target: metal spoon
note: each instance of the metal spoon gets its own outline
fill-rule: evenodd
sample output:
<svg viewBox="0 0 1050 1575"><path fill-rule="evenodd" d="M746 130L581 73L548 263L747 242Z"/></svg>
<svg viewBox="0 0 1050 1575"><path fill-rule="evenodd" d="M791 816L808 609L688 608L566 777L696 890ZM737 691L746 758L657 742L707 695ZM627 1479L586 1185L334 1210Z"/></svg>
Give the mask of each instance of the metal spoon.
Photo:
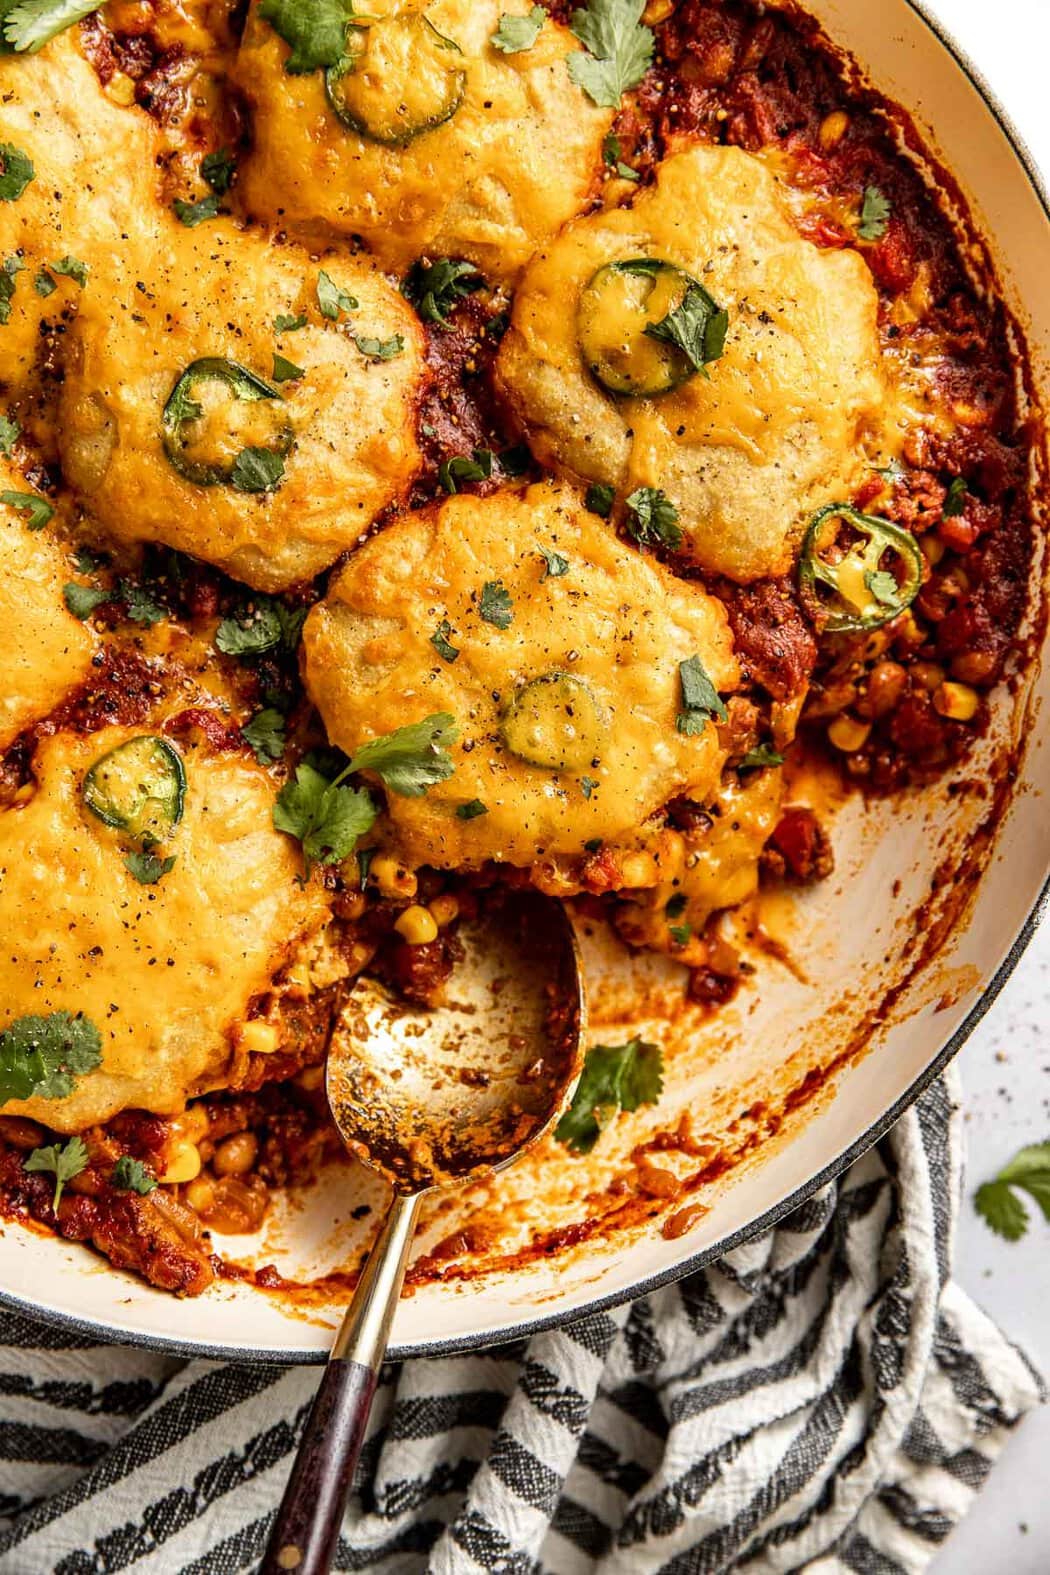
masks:
<svg viewBox="0 0 1050 1575"><path fill-rule="evenodd" d="M461 924L457 937L463 951L447 988L448 1002L431 1009L409 1005L371 977L358 980L338 1015L328 1048L326 1090L334 1119L348 1150L387 1179L394 1191L391 1209L371 1250L333 1347L261 1565L263 1575L279 1571L323 1575L330 1566L400 1293L422 1196L504 1168L549 1127L564 1108L579 1071L585 1007L579 957L572 926L561 904L530 889L495 892L486 901L478 918Z"/></svg>

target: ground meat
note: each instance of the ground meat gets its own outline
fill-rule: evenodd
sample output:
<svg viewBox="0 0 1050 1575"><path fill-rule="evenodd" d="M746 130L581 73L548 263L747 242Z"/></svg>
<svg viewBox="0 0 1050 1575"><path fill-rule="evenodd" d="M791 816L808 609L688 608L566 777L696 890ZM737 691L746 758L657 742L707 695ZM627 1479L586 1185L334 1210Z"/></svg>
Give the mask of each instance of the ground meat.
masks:
<svg viewBox="0 0 1050 1575"><path fill-rule="evenodd" d="M797 882L807 884L826 878L834 868L834 855L830 839L813 810L802 805L786 808L763 854L764 873L787 877Z"/></svg>
<svg viewBox="0 0 1050 1575"><path fill-rule="evenodd" d="M748 586L725 583L718 586L717 593L726 604L739 660L746 680L760 684L776 700L786 701L804 689L817 658L816 642L802 612L793 583L786 579L764 581Z"/></svg>

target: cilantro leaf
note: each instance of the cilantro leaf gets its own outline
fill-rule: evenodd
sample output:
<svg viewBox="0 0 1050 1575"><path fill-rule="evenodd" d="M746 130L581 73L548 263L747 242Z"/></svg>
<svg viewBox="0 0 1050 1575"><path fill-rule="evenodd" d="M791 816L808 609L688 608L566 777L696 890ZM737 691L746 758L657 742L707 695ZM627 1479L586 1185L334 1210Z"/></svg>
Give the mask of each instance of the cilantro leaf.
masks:
<svg viewBox="0 0 1050 1575"><path fill-rule="evenodd" d="M586 800L590 800L595 789L601 785L599 781L588 776L585 776L580 779L580 785L583 795Z"/></svg>
<svg viewBox="0 0 1050 1575"><path fill-rule="evenodd" d="M692 926L687 923L683 925L670 925L668 932L673 943L680 948L688 944L693 934Z"/></svg>
<svg viewBox="0 0 1050 1575"><path fill-rule="evenodd" d="M943 518L960 517L964 512L965 502L968 492L968 484L964 478L957 476L951 482L947 490L942 510Z"/></svg>
<svg viewBox="0 0 1050 1575"><path fill-rule="evenodd" d="M158 1183L141 1161L129 1155L123 1155L118 1158L110 1177L111 1184L121 1190L132 1191L140 1195L146 1195L157 1187Z"/></svg>
<svg viewBox="0 0 1050 1575"><path fill-rule="evenodd" d="M0 495L0 501L26 515L25 523L28 530L35 531L42 529L53 517L54 509L47 500L34 493L22 493L15 491L2 491Z"/></svg>
<svg viewBox="0 0 1050 1575"><path fill-rule="evenodd" d="M230 189L236 168L236 162L229 148L223 148L206 155L202 160L200 166L201 177L216 195L224 196Z"/></svg>
<svg viewBox="0 0 1050 1575"><path fill-rule="evenodd" d="M282 788L275 803L272 817L275 828L296 838L301 844L308 876L313 863L325 865L341 862L352 852L358 839L370 829L376 819L376 807L368 792L342 785L330 779L310 764L303 762L296 769L295 780Z"/></svg>
<svg viewBox="0 0 1050 1575"><path fill-rule="evenodd" d="M33 1096L49 1099L63 1098L73 1091L76 1078L100 1066L102 1043L98 1028L88 1019L62 1010L44 1016L24 1016L13 1021L0 1034L0 1106L12 1099L26 1099Z"/></svg>
<svg viewBox="0 0 1050 1575"><path fill-rule="evenodd" d="M316 287L317 300L322 316L331 321L338 321L341 311L349 312L358 309L359 301L335 283L326 271L320 269Z"/></svg>
<svg viewBox="0 0 1050 1575"><path fill-rule="evenodd" d="M348 21L353 14L353 5L347 0L262 0L258 13L292 49L285 63L285 72L292 74L309 74L319 69L335 65L344 54Z"/></svg>
<svg viewBox="0 0 1050 1575"><path fill-rule="evenodd" d="M284 474L284 458L269 448L251 446L242 449L236 458L230 472L230 484L241 493L260 494L275 490Z"/></svg>
<svg viewBox="0 0 1050 1575"><path fill-rule="evenodd" d="M459 729L451 713L434 713L419 722L406 725L373 740L356 751L346 768L348 772L367 770L376 774L387 789L406 797L422 797L426 789L453 776L455 766L446 746L456 743Z"/></svg>
<svg viewBox="0 0 1050 1575"><path fill-rule="evenodd" d="M603 144L603 158L606 165L611 168L622 178L634 182L641 181L641 174L623 161L621 144L618 136L610 132L605 138Z"/></svg>
<svg viewBox="0 0 1050 1575"><path fill-rule="evenodd" d="M857 232L858 238L868 241L878 241L884 237L892 209L890 202L877 186L870 185L865 188Z"/></svg>
<svg viewBox="0 0 1050 1575"><path fill-rule="evenodd" d="M45 300L57 289L57 285L51 274L41 267L34 277L34 287L38 295Z"/></svg>
<svg viewBox="0 0 1050 1575"><path fill-rule="evenodd" d="M682 734L696 736L703 732L708 719L713 717L726 722L728 715L727 710L698 655L679 663L679 670L683 708L677 718L677 730Z"/></svg>
<svg viewBox="0 0 1050 1575"><path fill-rule="evenodd" d="M622 1046L597 1045L587 1051L582 1075L570 1106L556 1126L555 1137L580 1154L590 1153L604 1129L609 1126L619 1110L633 1111L644 1105L657 1103L663 1087L662 1051L656 1046L635 1037Z"/></svg>
<svg viewBox="0 0 1050 1575"><path fill-rule="evenodd" d="M53 261L49 265L50 271L55 274L72 278L81 289L85 288L90 270L88 265L72 255L67 255L57 261Z"/></svg>
<svg viewBox="0 0 1050 1575"><path fill-rule="evenodd" d="M895 606L900 598L900 589L896 580L892 573L886 570L868 570L864 576L864 583L876 601L885 606Z"/></svg>
<svg viewBox="0 0 1050 1575"><path fill-rule="evenodd" d="M166 617L165 610L148 592L143 586L127 579L120 579L118 588L125 605L127 618L146 627L152 627Z"/></svg>
<svg viewBox="0 0 1050 1575"><path fill-rule="evenodd" d="M682 533L677 523L678 509L661 489L642 487L627 496L626 505L628 511L627 530L634 540L643 545L659 544L671 550L679 549L682 539Z"/></svg>
<svg viewBox="0 0 1050 1575"><path fill-rule="evenodd" d="M615 499L615 489L607 484L592 484L587 490L585 497L585 507L591 512L606 520L610 516Z"/></svg>
<svg viewBox="0 0 1050 1575"><path fill-rule="evenodd" d="M0 415L0 455L10 456L21 431L20 424L15 420Z"/></svg>
<svg viewBox="0 0 1050 1575"><path fill-rule="evenodd" d="M404 337L400 334L396 334L385 340L367 336L354 336L354 342L359 352L371 360L380 361L388 361L402 354L404 347Z"/></svg>
<svg viewBox="0 0 1050 1575"><path fill-rule="evenodd" d="M16 289L17 275L25 266L17 255L13 254L5 258L0 269L0 326L7 324L10 320L11 304Z"/></svg>
<svg viewBox="0 0 1050 1575"><path fill-rule="evenodd" d="M658 322L648 324L644 331L647 336L673 345L682 352L695 370L708 377L706 366L722 357L729 324L728 312L717 305L713 298L702 286L691 283L679 305Z"/></svg>
<svg viewBox="0 0 1050 1575"><path fill-rule="evenodd" d="M585 8L573 10L570 21L571 30L583 45L585 52L574 52L567 58L569 78L599 106L619 109L623 93L640 84L652 61L655 40L651 29L641 23L646 0L589 0Z"/></svg>
<svg viewBox="0 0 1050 1575"><path fill-rule="evenodd" d="M513 54L525 51L533 47L546 19L546 13L540 5L533 5L527 15L502 14L496 31L491 36L492 47L505 54Z"/></svg>
<svg viewBox="0 0 1050 1575"><path fill-rule="evenodd" d="M551 549L545 547L537 541L536 550L543 558L545 567L541 580L541 584L548 578L562 577L568 573L570 566L568 558Z"/></svg>
<svg viewBox="0 0 1050 1575"><path fill-rule="evenodd" d="M456 494L459 489L459 483L484 480L491 477L493 456L491 450L481 449L474 449L472 459L465 456L454 456L442 462L439 468L438 477L439 482L449 494Z"/></svg>
<svg viewBox="0 0 1050 1575"><path fill-rule="evenodd" d="M276 316L274 322L275 333L279 334L296 331L306 326L308 320L306 314L294 315L281 313Z"/></svg>
<svg viewBox="0 0 1050 1575"><path fill-rule="evenodd" d="M288 609L282 602L258 595L236 616L223 619L216 630L215 645L226 655L247 656L259 655L280 645L293 652L299 640L307 608Z"/></svg>
<svg viewBox="0 0 1050 1575"><path fill-rule="evenodd" d="M186 228L195 228L202 223L218 217L220 205L220 197L214 191L193 202L178 198L173 201L172 207L177 218Z"/></svg>
<svg viewBox="0 0 1050 1575"><path fill-rule="evenodd" d="M501 580L485 582L482 587L479 603L479 614L481 619L502 630L509 627L513 619L513 600Z"/></svg>
<svg viewBox="0 0 1050 1575"><path fill-rule="evenodd" d="M465 821L480 817L489 812L487 807L479 798L457 805L456 812L457 818Z"/></svg>
<svg viewBox="0 0 1050 1575"><path fill-rule="evenodd" d="M4 11L2 27L4 41L16 52L35 55L51 38L98 10L103 0L22 0Z"/></svg>
<svg viewBox="0 0 1050 1575"><path fill-rule="evenodd" d="M442 619L430 637L430 642L440 656L450 664L456 661L460 653L459 649L451 644L450 637L453 631L449 619Z"/></svg>
<svg viewBox="0 0 1050 1575"><path fill-rule="evenodd" d="M123 861L128 870L136 880L145 885L155 884L162 876L170 871L176 861L174 855L163 858L158 857L150 852L132 852L125 855Z"/></svg>
<svg viewBox="0 0 1050 1575"><path fill-rule="evenodd" d="M63 595L66 606L70 613L81 621L85 621L98 606L112 599L112 592L81 585L77 582L68 582L63 587Z"/></svg>
<svg viewBox="0 0 1050 1575"><path fill-rule="evenodd" d="M416 308L421 320L443 325L448 322L448 315L458 300L482 287L484 280L477 268L469 262L441 258L431 262L421 260L414 264L402 284L402 293Z"/></svg>
<svg viewBox="0 0 1050 1575"><path fill-rule="evenodd" d="M749 770L780 766L783 762L784 756L765 743L750 750L744 755L739 764L739 770Z"/></svg>
<svg viewBox="0 0 1050 1575"><path fill-rule="evenodd" d="M304 375L304 369L279 354L275 352L273 356L273 368L272 379L274 383L296 380Z"/></svg>
<svg viewBox="0 0 1050 1575"><path fill-rule="evenodd" d="M1040 1209L1046 1219L1050 1222L1050 1141L1025 1147L990 1181L978 1188L974 1200L977 1211L992 1230L1009 1241L1019 1240L1026 1233L1029 1222L1028 1212L1014 1189L1027 1192Z"/></svg>
<svg viewBox="0 0 1050 1575"><path fill-rule="evenodd" d="M283 714L274 708L265 708L254 715L241 730L242 737L251 748L260 763L267 764L282 757L286 742L286 724Z"/></svg>
<svg viewBox="0 0 1050 1575"><path fill-rule="evenodd" d="M56 1212L66 1183L81 1173L89 1163L88 1151L81 1137L75 1135L64 1145L54 1144L34 1149L23 1162L25 1171L31 1173L52 1172L55 1177L55 1185L51 1208Z"/></svg>
<svg viewBox="0 0 1050 1575"><path fill-rule="evenodd" d="M18 200L35 177L35 169L29 157L11 143L0 143L0 201L11 202ZM7 27L11 19L9 14L5 23L5 37L10 41Z"/></svg>

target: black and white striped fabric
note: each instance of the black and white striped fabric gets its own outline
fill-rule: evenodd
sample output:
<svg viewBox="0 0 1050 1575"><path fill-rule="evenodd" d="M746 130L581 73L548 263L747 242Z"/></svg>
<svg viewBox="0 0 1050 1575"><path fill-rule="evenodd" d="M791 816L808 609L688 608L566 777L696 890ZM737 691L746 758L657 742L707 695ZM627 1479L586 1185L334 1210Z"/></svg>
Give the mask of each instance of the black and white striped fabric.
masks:
<svg viewBox="0 0 1050 1575"><path fill-rule="evenodd" d="M719 1572L897 1575L921 1571L980 1489L1010 1428L1041 1396L1041 1382L1025 1360L949 1279L954 1214L960 1191L960 1126L950 1092L938 1083L875 1150L775 1229L688 1280L628 1307L489 1352L387 1368L336 1566L377 1575L649 1575L714 1575ZM0 1316L0 1570L5 1575L174 1575L229 1575L255 1567L318 1373L178 1360L136 1350L81 1344L12 1315Z"/></svg>

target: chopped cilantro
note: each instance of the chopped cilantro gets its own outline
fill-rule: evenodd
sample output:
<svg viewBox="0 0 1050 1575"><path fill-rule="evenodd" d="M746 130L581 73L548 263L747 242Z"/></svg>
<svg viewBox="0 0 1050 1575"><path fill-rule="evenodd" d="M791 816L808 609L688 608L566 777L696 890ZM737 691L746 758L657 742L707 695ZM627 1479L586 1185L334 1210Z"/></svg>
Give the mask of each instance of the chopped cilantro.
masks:
<svg viewBox="0 0 1050 1575"><path fill-rule="evenodd" d="M669 925L669 935L676 946L683 947L688 944L693 935L692 926L687 923L683 925Z"/></svg>
<svg viewBox="0 0 1050 1575"><path fill-rule="evenodd" d="M477 268L471 263L447 258L440 258L433 261L419 261L413 265L402 285L402 293L416 308L421 319L426 322L445 325L448 321L448 314L460 299L482 287L484 280Z"/></svg>
<svg viewBox="0 0 1050 1575"><path fill-rule="evenodd" d="M145 885L157 884L161 877L171 870L176 860L174 855L161 858L148 851L126 853L123 861L127 869L138 882Z"/></svg>
<svg viewBox="0 0 1050 1575"><path fill-rule="evenodd" d="M540 5L533 5L526 15L501 14L496 32L491 35L491 42L494 48L505 54L513 54L526 51L534 46L546 19L546 13Z"/></svg>
<svg viewBox="0 0 1050 1575"><path fill-rule="evenodd" d="M94 1023L82 1016L58 1011L45 1016L24 1016L13 1021L0 1034L0 1106L12 1099L26 1099L33 1096L49 1099L64 1098L73 1091L77 1077L93 1070L101 1064L101 1037Z"/></svg>
<svg viewBox="0 0 1050 1575"><path fill-rule="evenodd" d="M86 620L95 609L112 598L112 592L84 586L76 582L68 582L63 587L63 595L67 608L72 615L82 621Z"/></svg>
<svg viewBox="0 0 1050 1575"><path fill-rule="evenodd" d="M221 200L217 193L212 192L202 198L192 202L177 197L172 204L175 215L186 228L195 228L202 223L217 218Z"/></svg>
<svg viewBox="0 0 1050 1575"><path fill-rule="evenodd" d="M0 326L7 324L10 320L11 304L16 288L17 274L23 270L25 266L17 255L13 254L5 258L0 268Z"/></svg>
<svg viewBox="0 0 1050 1575"><path fill-rule="evenodd" d="M305 608L289 609L280 601L257 595L234 617L223 618L218 627L215 640L217 648L226 655L255 656L280 646L290 652L295 650L307 612Z"/></svg>
<svg viewBox="0 0 1050 1575"><path fill-rule="evenodd" d="M57 285L51 274L41 267L34 276L34 289L41 298L46 299L57 289Z"/></svg>
<svg viewBox="0 0 1050 1575"><path fill-rule="evenodd" d="M295 380L304 376L304 369L279 354L275 352L273 356L273 368L272 379L274 383L278 383Z"/></svg>
<svg viewBox="0 0 1050 1575"><path fill-rule="evenodd" d="M479 798L457 805L456 812L457 817L462 820L470 820L484 815L489 812L487 807Z"/></svg>
<svg viewBox="0 0 1050 1575"><path fill-rule="evenodd" d="M536 546L537 551L544 560L544 571L541 577L541 583L548 578L557 578L565 575L569 572L570 564L568 558L551 549L545 547L537 541Z"/></svg>
<svg viewBox="0 0 1050 1575"><path fill-rule="evenodd" d="M275 490L284 473L284 458L273 450L262 447L246 447L237 455L230 473L230 483L238 491L250 494L260 494Z"/></svg>
<svg viewBox="0 0 1050 1575"><path fill-rule="evenodd" d="M201 161L200 170L201 177L214 193L219 196L225 195L230 189L236 168L236 162L229 148L223 148L206 155Z"/></svg>
<svg viewBox="0 0 1050 1575"><path fill-rule="evenodd" d="M294 837L302 844L307 876L314 862L325 865L338 863L349 856L359 838L371 829L376 817L376 807L368 791L342 785L338 779L331 780L314 766L304 762L296 768L295 779L281 789L274 806L272 819L275 828Z"/></svg>
<svg viewBox="0 0 1050 1575"><path fill-rule="evenodd" d="M964 478L957 476L950 483L947 490L942 510L943 518L960 517L964 512L965 502L968 492L968 484Z"/></svg>
<svg viewBox="0 0 1050 1575"><path fill-rule="evenodd" d="M87 1149L81 1137L75 1135L64 1145L54 1144L34 1149L23 1162L25 1171L31 1173L54 1173L55 1183L51 1209L57 1212L65 1184L78 1175L87 1167L89 1160Z"/></svg>
<svg viewBox="0 0 1050 1575"><path fill-rule="evenodd" d="M448 619L443 619L437 626L434 632L430 637L430 642L440 656L450 664L456 661L460 653L459 649L451 644L452 625Z"/></svg>
<svg viewBox="0 0 1050 1575"><path fill-rule="evenodd" d="M611 168L622 178L632 182L638 182L641 178L639 173L623 161L621 144L619 139L615 134L610 132L603 141L603 158L606 165Z"/></svg>
<svg viewBox="0 0 1050 1575"><path fill-rule="evenodd" d="M886 607L896 607L900 599L900 589L896 580L892 573L886 570L867 570L864 576L864 584L877 602Z"/></svg>
<svg viewBox="0 0 1050 1575"><path fill-rule="evenodd" d="M762 744L750 750L744 755L739 764L739 770L748 770L775 767L783 763L784 756L768 745Z"/></svg>
<svg viewBox="0 0 1050 1575"><path fill-rule="evenodd" d="M600 786L599 781L588 776L584 776L580 781L581 790L585 799L590 800L595 789Z"/></svg>
<svg viewBox="0 0 1050 1575"><path fill-rule="evenodd" d="M458 738L458 728L451 713L435 713L419 722L406 725L371 741L357 750L346 767L346 772L367 770L376 774L387 789L406 797L422 797L428 788L452 776L456 767L446 747Z"/></svg>
<svg viewBox="0 0 1050 1575"><path fill-rule="evenodd" d="M618 109L624 92L636 87L642 80L651 63L654 49L654 37L651 30L640 22L647 0L588 0L585 8L573 10L570 20L570 29L584 46L584 50L570 54L567 61L569 76L597 105Z"/></svg>
<svg viewBox="0 0 1050 1575"><path fill-rule="evenodd" d="M260 763L267 764L282 757L286 742L285 719L281 712L271 707L257 712L241 730L241 735L252 750Z"/></svg>
<svg viewBox="0 0 1050 1575"><path fill-rule="evenodd" d="M19 423L11 418L0 416L0 455L10 456L21 431Z"/></svg>
<svg viewBox="0 0 1050 1575"><path fill-rule="evenodd" d="M374 361L388 361L402 354L404 349L404 340L402 334L395 334L384 340L367 336L354 336L354 343L361 354Z"/></svg>
<svg viewBox="0 0 1050 1575"><path fill-rule="evenodd" d="M707 377L706 366L723 355L729 321L728 312L719 306L702 286L691 284L677 307L658 322L648 324L643 332L651 338L672 344L682 352L695 370Z"/></svg>
<svg viewBox="0 0 1050 1575"><path fill-rule="evenodd" d="M0 143L0 201L13 202L20 198L35 176L35 169L29 157L11 143ZM5 18L4 35L10 43L9 27L11 20L11 12Z"/></svg>
<svg viewBox="0 0 1050 1575"><path fill-rule="evenodd" d="M491 477L493 456L491 450L481 449L474 449L472 459L465 456L454 456L443 461L439 468L438 479L441 486L450 494L458 493L460 483L484 480Z"/></svg>
<svg viewBox="0 0 1050 1575"><path fill-rule="evenodd" d="M358 309L359 301L335 283L326 271L320 269L316 287L317 300L322 316L331 321L337 321L342 311L348 312Z"/></svg>
<svg viewBox="0 0 1050 1575"><path fill-rule="evenodd" d="M127 616L131 621L150 627L163 620L166 615L164 608L139 584L122 578L119 582L119 592L125 604Z"/></svg>
<svg viewBox="0 0 1050 1575"><path fill-rule="evenodd" d="M155 1189L158 1184L141 1160L128 1155L123 1155L117 1160L110 1177L112 1185L121 1190L132 1191L140 1195L145 1195Z"/></svg>
<svg viewBox="0 0 1050 1575"><path fill-rule="evenodd" d="M588 510L602 518L609 519L615 499L615 489L607 484L594 484L588 487L585 497L585 505Z"/></svg>
<svg viewBox="0 0 1050 1575"><path fill-rule="evenodd" d="M275 333L279 334L296 331L306 326L308 320L306 314L294 315L281 313L276 316L274 322Z"/></svg>
<svg viewBox="0 0 1050 1575"><path fill-rule="evenodd" d="M582 1154L590 1153L602 1131L611 1124L619 1110L634 1111L643 1105L656 1104L663 1087L662 1053L656 1045L634 1038L622 1046L597 1045L587 1051L583 1072L569 1108L558 1123L555 1134L559 1141Z"/></svg>
<svg viewBox="0 0 1050 1575"><path fill-rule="evenodd" d="M865 189L863 197L857 233L859 238L866 241L877 241L883 238L886 232L891 211L891 204L879 188L869 184Z"/></svg>
<svg viewBox="0 0 1050 1575"><path fill-rule="evenodd" d="M1 7L3 41L18 53L35 54L52 38L99 9L103 0L18 0Z"/></svg>
<svg viewBox="0 0 1050 1575"><path fill-rule="evenodd" d="M25 524L27 529L34 531L42 529L53 517L54 509L47 500L34 493L22 493L15 491L2 491L0 495L0 501L26 515Z"/></svg>
<svg viewBox="0 0 1050 1575"><path fill-rule="evenodd" d="M714 717L721 721L727 720L728 712L698 655L679 663L679 670L682 699L682 708L677 717L677 728L680 733L692 736L702 733L709 718Z"/></svg>
<svg viewBox="0 0 1050 1575"><path fill-rule="evenodd" d="M678 509L661 489L644 487L636 490L626 498L626 506L628 511L627 528L630 535L641 545L659 544L670 550L675 550L681 546L682 533L678 525Z"/></svg>
<svg viewBox="0 0 1050 1575"><path fill-rule="evenodd" d="M49 264L50 271L55 274L72 278L82 290L86 286L90 267L79 259L69 254L62 258Z"/></svg>
<svg viewBox="0 0 1050 1575"><path fill-rule="evenodd" d="M353 14L352 0L261 0L258 13L292 49L285 63L285 72L292 74L309 74L320 69L336 65L344 55L348 22Z"/></svg>
<svg viewBox="0 0 1050 1575"><path fill-rule="evenodd" d="M501 580L485 582L482 587L479 603L479 616L485 621L502 630L509 627L513 619L513 600Z"/></svg>
<svg viewBox="0 0 1050 1575"><path fill-rule="evenodd" d="M1027 1232L1029 1217L1024 1204L1014 1189L1027 1192L1050 1222L1050 1141L1022 1148L994 1179L978 1188L974 1199L976 1210L992 1230L1009 1241L1019 1240Z"/></svg>

